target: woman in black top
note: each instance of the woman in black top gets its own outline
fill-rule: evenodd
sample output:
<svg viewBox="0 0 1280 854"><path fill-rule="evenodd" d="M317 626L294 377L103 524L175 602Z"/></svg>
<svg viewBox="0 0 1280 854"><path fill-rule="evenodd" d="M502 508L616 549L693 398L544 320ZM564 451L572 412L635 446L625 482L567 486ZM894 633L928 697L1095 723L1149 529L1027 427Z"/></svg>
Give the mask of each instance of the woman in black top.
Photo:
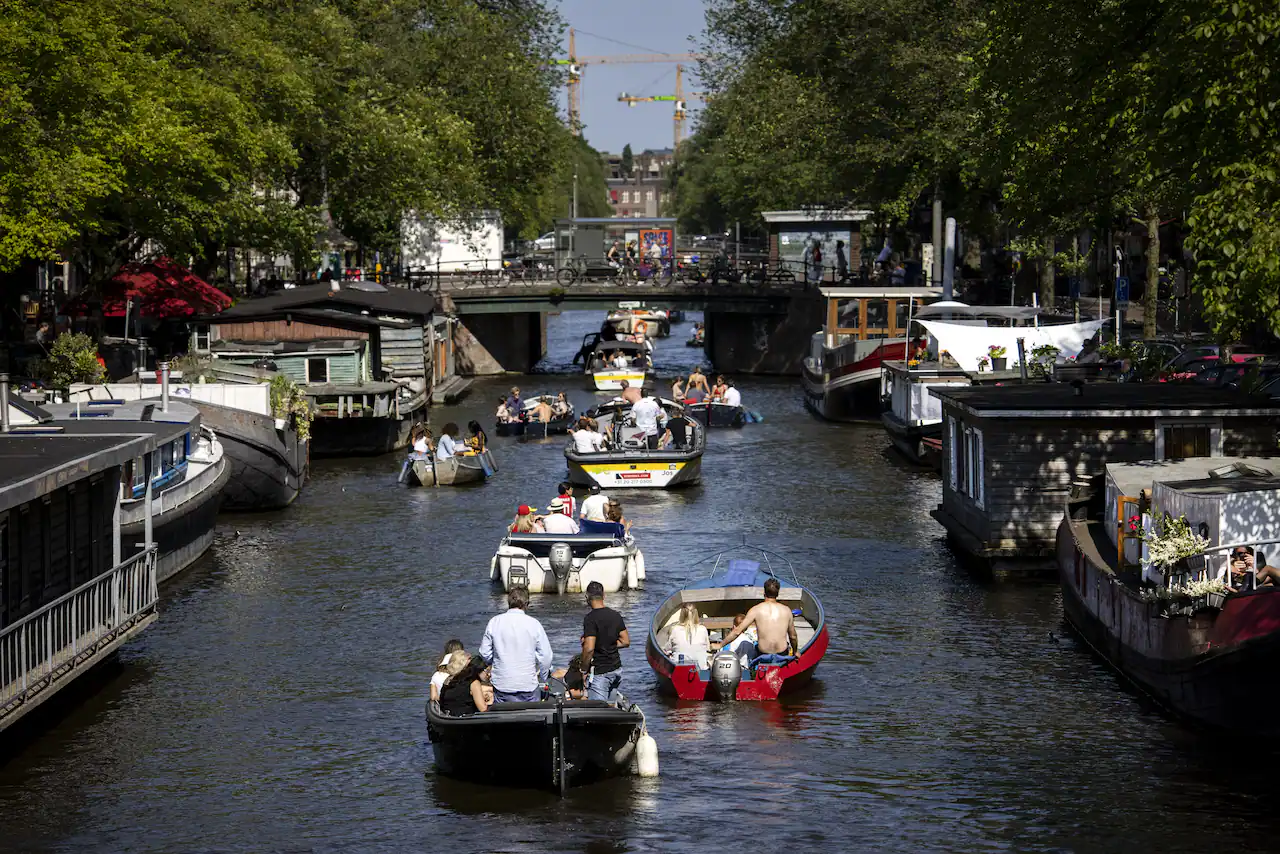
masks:
<svg viewBox="0 0 1280 854"><path fill-rule="evenodd" d="M473 683L477 681L478 673L474 665L474 659L465 652L457 652L452 655L448 667L449 677L440 692L440 707L446 713L452 716L474 715L479 709L473 695Z"/></svg>

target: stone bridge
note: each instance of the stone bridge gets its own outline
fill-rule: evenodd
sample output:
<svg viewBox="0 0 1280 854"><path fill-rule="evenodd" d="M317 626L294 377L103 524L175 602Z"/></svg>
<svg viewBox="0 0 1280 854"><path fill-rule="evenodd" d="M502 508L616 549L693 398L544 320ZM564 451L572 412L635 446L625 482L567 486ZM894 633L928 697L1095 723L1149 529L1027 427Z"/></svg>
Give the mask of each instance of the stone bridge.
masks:
<svg viewBox="0 0 1280 854"><path fill-rule="evenodd" d="M573 310L608 311L626 304L632 306L703 311L706 330L706 355L718 371L738 373L797 375L812 334L822 327L824 302L816 287L777 282L721 284L638 283L624 286L610 282L579 282L562 288L553 281L487 283L442 279L433 288L444 310L456 314L462 321L455 344L461 372L473 374L529 371L546 352L545 314Z"/></svg>

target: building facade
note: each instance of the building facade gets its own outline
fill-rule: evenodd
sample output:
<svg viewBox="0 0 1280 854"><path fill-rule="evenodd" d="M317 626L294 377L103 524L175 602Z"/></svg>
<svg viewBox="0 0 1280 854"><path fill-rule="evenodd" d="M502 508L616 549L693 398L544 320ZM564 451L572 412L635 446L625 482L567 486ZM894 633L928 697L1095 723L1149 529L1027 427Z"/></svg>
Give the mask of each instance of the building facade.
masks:
<svg viewBox="0 0 1280 854"><path fill-rule="evenodd" d="M629 174L623 167L621 155L603 154L606 179L613 216L621 218L651 218L664 215L671 200L670 178L674 162L674 153L671 149L647 150L633 156L633 163Z"/></svg>

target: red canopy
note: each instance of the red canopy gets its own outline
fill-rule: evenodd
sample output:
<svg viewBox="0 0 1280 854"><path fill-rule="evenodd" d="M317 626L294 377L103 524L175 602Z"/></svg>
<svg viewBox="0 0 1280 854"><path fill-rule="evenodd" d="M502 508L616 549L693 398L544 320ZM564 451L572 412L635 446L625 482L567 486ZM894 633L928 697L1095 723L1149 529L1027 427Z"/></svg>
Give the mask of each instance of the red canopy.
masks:
<svg viewBox="0 0 1280 854"><path fill-rule="evenodd" d="M220 312L232 304L232 298L166 257L147 263L132 263L124 265L114 278L102 286L100 299L104 317L124 317L126 313L126 299L133 299L133 315L156 319L179 318ZM69 314L82 314L86 309L83 299L78 299L63 310Z"/></svg>

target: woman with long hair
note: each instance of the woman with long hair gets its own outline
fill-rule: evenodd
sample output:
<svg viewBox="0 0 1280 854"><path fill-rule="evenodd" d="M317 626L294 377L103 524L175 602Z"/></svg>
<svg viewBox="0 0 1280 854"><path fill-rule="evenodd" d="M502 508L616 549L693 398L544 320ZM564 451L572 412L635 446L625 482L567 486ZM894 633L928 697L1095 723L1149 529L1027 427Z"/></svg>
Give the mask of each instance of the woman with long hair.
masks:
<svg viewBox="0 0 1280 854"><path fill-rule="evenodd" d="M455 422L448 422L442 429L441 435L438 441L436 451L436 458L441 461L449 459L458 452L458 444L459 428Z"/></svg>
<svg viewBox="0 0 1280 854"><path fill-rule="evenodd" d="M473 698L471 689L472 675L472 656L463 650L452 654L446 667L447 678L440 692L439 704L443 712L453 716L469 715L477 712L478 708Z"/></svg>
<svg viewBox="0 0 1280 854"><path fill-rule="evenodd" d="M466 444L477 452L484 452L487 448L487 435L477 420L471 420L468 425L468 429L472 435L467 439Z"/></svg>
<svg viewBox="0 0 1280 854"><path fill-rule="evenodd" d="M709 656L710 642L708 630L701 623L696 603L685 603L681 607L677 623L670 630L665 652L678 661L683 657L685 661L695 663L701 670L709 667Z"/></svg>
<svg viewBox="0 0 1280 854"><path fill-rule="evenodd" d="M517 515L510 528L510 533L544 533L540 517L534 516L532 508L527 505L520 505L517 510Z"/></svg>

